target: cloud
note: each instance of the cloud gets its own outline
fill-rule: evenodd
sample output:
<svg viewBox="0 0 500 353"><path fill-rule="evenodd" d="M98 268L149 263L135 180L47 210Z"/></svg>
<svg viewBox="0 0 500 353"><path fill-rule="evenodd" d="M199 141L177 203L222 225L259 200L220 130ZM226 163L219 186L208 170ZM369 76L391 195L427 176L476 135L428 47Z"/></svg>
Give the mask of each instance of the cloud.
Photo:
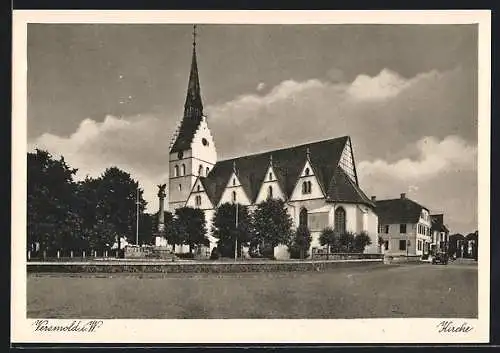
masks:
<svg viewBox="0 0 500 353"><path fill-rule="evenodd" d="M261 82L257 85L256 90L260 92L261 91L266 87L266 84L262 82Z"/></svg>
<svg viewBox="0 0 500 353"><path fill-rule="evenodd" d="M461 67L441 72L432 71L405 78L387 68L374 76L360 75L350 82L345 82L338 70L332 70L338 80L309 79L304 81L286 80L262 94L244 94L224 103L206 106L209 126L214 136L219 159L346 135L351 136L362 185L368 193L394 195L405 191L420 197L430 204L445 208L450 214L450 221L462 227L475 227L473 218L466 216L471 213L454 205L477 199L477 182L473 159L477 144L477 110L475 76ZM138 115L131 117L108 117L101 123L88 119L84 120L73 134L66 137L44 134L30 142L30 146L45 148L55 155L62 154L72 166L79 169L79 177L100 175L107 166L115 165L131 173L144 187L150 211L157 209L156 185L167 181L169 143L178 121L149 115ZM453 204L443 204L442 190L447 190L446 201L455 200ZM439 190L436 185L444 183Z"/></svg>

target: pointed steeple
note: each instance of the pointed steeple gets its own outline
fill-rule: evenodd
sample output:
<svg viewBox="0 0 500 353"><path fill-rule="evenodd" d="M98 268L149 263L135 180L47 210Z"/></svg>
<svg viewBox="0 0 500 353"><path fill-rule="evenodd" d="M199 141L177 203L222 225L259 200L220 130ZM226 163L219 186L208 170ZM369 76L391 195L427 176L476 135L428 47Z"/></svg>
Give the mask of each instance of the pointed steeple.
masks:
<svg viewBox="0 0 500 353"><path fill-rule="evenodd" d="M200 86L198 72L196 53L196 24L193 27L193 43L192 60L190 73L188 86L186 99L184 107L184 118L200 118L203 114L203 106L201 98Z"/></svg>

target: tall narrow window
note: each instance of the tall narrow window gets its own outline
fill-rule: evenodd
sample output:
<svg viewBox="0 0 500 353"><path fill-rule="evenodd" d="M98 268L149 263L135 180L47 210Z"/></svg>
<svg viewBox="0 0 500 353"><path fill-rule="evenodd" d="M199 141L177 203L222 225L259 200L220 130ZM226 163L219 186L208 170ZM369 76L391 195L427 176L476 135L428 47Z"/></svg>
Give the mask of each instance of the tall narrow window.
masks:
<svg viewBox="0 0 500 353"><path fill-rule="evenodd" d="M234 177L233 179L232 184L234 187L236 185L236 181Z"/></svg>
<svg viewBox="0 0 500 353"><path fill-rule="evenodd" d="M208 176L210 169L209 171L209 167L206 167L206 172L205 176Z"/></svg>
<svg viewBox="0 0 500 353"><path fill-rule="evenodd" d="M309 168L306 168L305 170L305 174L307 177L310 173L310 172Z"/></svg>
<svg viewBox="0 0 500 353"><path fill-rule="evenodd" d="M233 202L236 202L236 193L234 190L232 193L232 198Z"/></svg>
<svg viewBox="0 0 500 353"><path fill-rule="evenodd" d="M307 182L303 182L302 185L302 193L305 194L307 193Z"/></svg>
<svg viewBox="0 0 500 353"><path fill-rule="evenodd" d="M199 192L201 189L200 185L197 186L197 191Z"/></svg>
<svg viewBox="0 0 500 353"><path fill-rule="evenodd" d="M268 189L268 198L273 198L273 190L272 186L269 186Z"/></svg>
<svg viewBox="0 0 500 353"><path fill-rule="evenodd" d="M346 229L346 213L344 208L342 207L338 207L335 211L335 229L336 231L341 233L345 233Z"/></svg>
<svg viewBox="0 0 500 353"><path fill-rule="evenodd" d="M388 234L389 232L389 225L386 225L385 228L385 233Z"/></svg>
<svg viewBox="0 0 500 353"><path fill-rule="evenodd" d="M306 182L308 183L308 193L311 193L312 191L312 185L311 181Z"/></svg>
<svg viewBox="0 0 500 353"><path fill-rule="evenodd" d="M198 171L198 175L201 176L202 176L203 171L203 167L204 166L200 165Z"/></svg>
<svg viewBox="0 0 500 353"><path fill-rule="evenodd" d="M195 202L196 206L202 205L201 204L201 196L199 195L198 194L195 198Z"/></svg>
<svg viewBox="0 0 500 353"><path fill-rule="evenodd" d="M299 218L299 225L302 226L308 226L308 213L306 208L302 208L300 211Z"/></svg>
<svg viewBox="0 0 500 353"><path fill-rule="evenodd" d="M182 174L180 175L185 175L186 173L186 168L185 164L182 164L181 172Z"/></svg>
<svg viewBox="0 0 500 353"><path fill-rule="evenodd" d="M269 174L269 180L271 181L273 179L273 175L271 171Z"/></svg>
<svg viewBox="0 0 500 353"><path fill-rule="evenodd" d="M179 168L177 164L174 168L174 176L177 177L179 176Z"/></svg>
<svg viewBox="0 0 500 353"><path fill-rule="evenodd" d="M402 234L406 233L406 224L400 224L400 233L404 233Z"/></svg>

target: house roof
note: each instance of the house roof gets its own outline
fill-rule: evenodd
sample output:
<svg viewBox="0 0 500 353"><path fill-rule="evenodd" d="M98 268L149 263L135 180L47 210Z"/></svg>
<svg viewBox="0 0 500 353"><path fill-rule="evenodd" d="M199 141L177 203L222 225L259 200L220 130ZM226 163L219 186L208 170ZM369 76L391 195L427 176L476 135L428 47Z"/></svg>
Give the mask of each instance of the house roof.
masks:
<svg viewBox="0 0 500 353"><path fill-rule="evenodd" d="M233 166L236 167L237 174L243 188L251 202L255 202L260 188L264 179L272 157L273 169L280 185L287 198L291 196L301 172L307 160L309 150L309 160L314 173L320 185L325 192L328 201L338 201L364 203L370 206L375 206L366 196L355 182L351 181L338 165L343 150L350 137L347 136L310 143L297 146L219 161L205 178L201 178L208 195L214 205L218 203L233 171Z"/></svg>
<svg viewBox="0 0 500 353"><path fill-rule="evenodd" d="M428 210L427 208L410 199L404 198L382 200L376 201L376 208L380 224L414 223L418 223L422 209Z"/></svg>
<svg viewBox="0 0 500 353"><path fill-rule="evenodd" d="M444 223L444 215L442 214L438 214L436 215L431 215L431 230L434 231L443 232L447 232L449 231L445 224Z"/></svg>

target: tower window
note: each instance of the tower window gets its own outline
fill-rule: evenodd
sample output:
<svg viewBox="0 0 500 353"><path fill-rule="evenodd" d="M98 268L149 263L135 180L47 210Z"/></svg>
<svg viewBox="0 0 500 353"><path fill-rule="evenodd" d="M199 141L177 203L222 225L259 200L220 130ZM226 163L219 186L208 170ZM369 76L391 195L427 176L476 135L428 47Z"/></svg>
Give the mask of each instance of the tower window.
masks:
<svg viewBox="0 0 500 353"><path fill-rule="evenodd" d="M174 168L174 176L177 177L179 176L179 168L177 164Z"/></svg>
<svg viewBox="0 0 500 353"><path fill-rule="evenodd" d="M334 227L336 231L341 233L345 233L346 229L346 213L344 208L342 207L338 207L335 211L335 227Z"/></svg>
<svg viewBox="0 0 500 353"><path fill-rule="evenodd" d="M236 202L236 193L234 190L232 193L232 201L235 202Z"/></svg>
<svg viewBox="0 0 500 353"><path fill-rule="evenodd" d="M180 175L185 175L186 173L186 168L185 164L182 164L182 166L181 170L182 174Z"/></svg>
<svg viewBox="0 0 500 353"><path fill-rule="evenodd" d="M195 198L195 202L196 206L200 206L201 204L201 196L199 195L198 194Z"/></svg>
<svg viewBox="0 0 500 353"><path fill-rule="evenodd" d="M183 152L181 151L179 152L178 153L178 159L182 159L183 157Z"/></svg>
<svg viewBox="0 0 500 353"><path fill-rule="evenodd" d="M273 179L273 175L271 171L269 174L269 180L272 180Z"/></svg>
<svg viewBox="0 0 500 353"><path fill-rule="evenodd" d="M304 181L302 185L302 193L305 194L310 194L312 189L312 183L309 181Z"/></svg>
<svg viewBox="0 0 500 353"><path fill-rule="evenodd" d="M199 192L201 188L199 184L197 187L197 191Z"/></svg>
<svg viewBox="0 0 500 353"><path fill-rule="evenodd" d="M309 168L306 168L305 170L305 174L307 177L310 173L310 172Z"/></svg>
<svg viewBox="0 0 500 353"><path fill-rule="evenodd" d="M232 184L234 187L236 185L236 181L234 177L233 179Z"/></svg>
<svg viewBox="0 0 500 353"><path fill-rule="evenodd" d="M209 143L208 143L207 139L203 138L202 137L202 142L203 146L208 146Z"/></svg>
<svg viewBox="0 0 500 353"><path fill-rule="evenodd" d="M268 198L273 198L273 190L272 186L269 186L268 189Z"/></svg>

